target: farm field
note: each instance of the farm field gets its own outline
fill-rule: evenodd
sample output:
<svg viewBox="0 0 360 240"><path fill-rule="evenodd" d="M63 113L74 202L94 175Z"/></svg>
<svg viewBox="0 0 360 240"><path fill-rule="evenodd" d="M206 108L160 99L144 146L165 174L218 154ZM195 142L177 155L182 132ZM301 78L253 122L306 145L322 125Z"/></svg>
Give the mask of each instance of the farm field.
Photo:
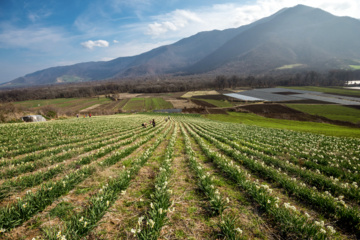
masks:
<svg viewBox="0 0 360 240"><path fill-rule="evenodd" d="M360 91L358 90L345 89L340 87L321 87L309 86L306 86L302 87L284 87L286 88L298 90L315 91L332 94L336 94L348 96L353 96L360 97Z"/></svg>
<svg viewBox="0 0 360 240"><path fill-rule="evenodd" d="M291 120L280 119L268 118L252 113L228 112L228 115L218 114L214 114L206 115L203 117L213 120L224 122L237 123L241 123L249 125L270 128L283 129L313 133L326 135L330 136L345 137L360 137L360 129L324 123L310 122Z"/></svg>
<svg viewBox="0 0 360 240"><path fill-rule="evenodd" d="M80 105L79 103L81 103L81 107L78 107L79 110L98 104L104 104L110 102L111 102L111 100L107 98L103 97L101 98L61 98L45 100L32 100L20 102L15 102L14 104L29 108L35 108L39 107L52 105L56 107L69 108L75 105Z"/></svg>
<svg viewBox="0 0 360 240"><path fill-rule="evenodd" d="M354 123L359 123L360 121L360 110L358 109L353 108L340 105L316 104L286 104L287 106L302 112L308 113L313 115L317 115L321 116L334 120L346 121Z"/></svg>
<svg viewBox="0 0 360 240"><path fill-rule="evenodd" d="M156 114L119 114L117 115L23 124L0 124L0 238L5 239L356 239L360 237L360 191L358 187L360 164L360 138L334 137L308 133L209 120L198 115L172 115L169 122L166 115ZM146 122L155 118L156 127L141 128L141 123Z"/></svg>
<svg viewBox="0 0 360 240"><path fill-rule="evenodd" d="M173 108L173 105L169 102L166 101L162 98L143 98L135 97L137 98L132 98L127 102L123 108L123 110L128 111L149 111L157 109L168 109Z"/></svg>
<svg viewBox="0 0 360 240"><path fill-rule="evenodd" d="M208 99L196 98L198 100L204 101L209 103L217 107L233 107L233 104L229 103L231 102L225 101L212 99Z"/></svg>
<svg viewBox="0 0 360 240"><path fill-rule="evenodd" d="M218 95L220 94L216 91L214 90L210 90L208 91L190 91L181 96L183 98L190 98L195 96L208 95Z"/></svg>

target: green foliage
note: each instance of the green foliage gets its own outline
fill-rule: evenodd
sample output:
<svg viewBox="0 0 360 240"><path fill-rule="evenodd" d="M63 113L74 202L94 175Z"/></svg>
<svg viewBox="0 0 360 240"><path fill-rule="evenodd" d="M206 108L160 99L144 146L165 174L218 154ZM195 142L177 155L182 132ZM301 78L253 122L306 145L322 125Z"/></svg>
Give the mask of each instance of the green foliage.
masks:
<svg viewBox="0 0 360 240"><path fill-rule="evenodd" d="M225 239L234 240L238 240L243 239L245 238L241 238L242 232L243 231L239 228L236 228L236 222L237 218L236 217L232 217L226 216L225 218L224 216L218 225L220 229L220 231L219 235Z"/></svg>
<svg viewBox="0 0 360 240"><path fill-rule="evenodd" d="M172 104L171 103L166 101L162 98L131 98L126 104L123 108L123 110L130 111L140 111L140 112L144 111L148 111L160 109L169 109L173 108Z"/></svg>
<svg viewBox="0 0 360 240"><path fill-rule="evenodd" d="M70 219L73 214L73 211L74 207L71 203L65 202L60 202L60 203L56 205L56 207L51 210L49 214L53 217L57 217L63 220L67 220Z"/></svg>
<svg viewBox="0 0 360 240"><path fill-rule="evenodd" d="M352 69L356 70L360 70L360 65L349 65Z"/></svg>
<svg viewBox="0 0 360 240"><path fill-rule="evenodd" d="M287 106L297 110L300 111L314 115L322 116L327 118L330 119L335 120L346 121L356 123L360 123L360 110L353 108L340 105L318 104L319 105L309 104L287 104Z"/></svg>
<svg viewBox="0 0 360 240"><path fill-rule="evenodd" d="M290 69L304 66L304 64L292 64L288 65L284 65L275 69L279 70Z"/></svg>
<svg viewBox="0 0 360 240"><path fill-rule="evenodd" d="M360 137L360 129L322 123L308 122L267 118L250 113L241 113L229 112L229 115L217 114L213 114L205 115L206 118L213 120L226 122L239 123L269 128L285 129L303 132L307 132L328 135L328 136L349 137Z"/></svg>

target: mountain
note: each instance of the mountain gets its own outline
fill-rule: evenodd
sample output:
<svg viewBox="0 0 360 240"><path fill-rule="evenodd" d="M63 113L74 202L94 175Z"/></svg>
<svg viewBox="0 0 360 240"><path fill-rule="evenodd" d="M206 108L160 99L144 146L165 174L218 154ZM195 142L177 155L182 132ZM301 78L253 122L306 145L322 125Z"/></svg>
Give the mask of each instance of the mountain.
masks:
<svg viewBox="0 0 360 240"><path fill-rule="evenodd" d="M354 49L360 49L360 41L355 40L360 38L360 21L346 17L336 17L322 10L299 5L293 8L290 8L278 14L269 21L257 25L233 38L215 51L189 68L189 72L196 73L213 71L222 72L245 72L250 73L256 71L261 71L275 69L284 65L297 64L301 64L318 68L326 68L325 63L335 62L340 59L345 60L354 60L355 64L360 57L360 52ZM345 67L340 65L332 67Z"/></svg>
<svg viewBox="0 0 360 240"><path fill-rule="evenodd" d="M257 21L251 24L232 29L201 32L195 35L181 40L173 44L160 47L136 56L128 57L122 57L106 62L93 62L81 63L69 66L55 67L35 72L6 83L2 86L39 85L66 82L91 81L115 78L170 74L251 74L266 73L294 67L298 67L324 70L338 68L347 68L351 65L360 65L360 40L360 21L349 17L338 17L319 9L299 5L294 7L283 9L271 16Z"/></svg>

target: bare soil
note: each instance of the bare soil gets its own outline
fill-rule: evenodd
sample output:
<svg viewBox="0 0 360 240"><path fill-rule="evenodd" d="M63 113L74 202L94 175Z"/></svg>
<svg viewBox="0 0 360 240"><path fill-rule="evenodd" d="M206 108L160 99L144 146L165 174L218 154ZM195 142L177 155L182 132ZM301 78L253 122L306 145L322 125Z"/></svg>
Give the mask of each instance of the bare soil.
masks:
<svg viewBox="0 0 360 240"><path fill-rule="evenodd" d="M189 108L194 108L198 106L190 101L191 100L185 99L165 99L168 101L174 106L174 108L180 109Z"/></svg>
<svg viewBox="0 0 360 240"><path fill-rule="evenodd" d="M191 101L197 105L201 106L202 107L216 107L216 106L212 104L205 101L200 100L196 99L191 99Z"/></svg>

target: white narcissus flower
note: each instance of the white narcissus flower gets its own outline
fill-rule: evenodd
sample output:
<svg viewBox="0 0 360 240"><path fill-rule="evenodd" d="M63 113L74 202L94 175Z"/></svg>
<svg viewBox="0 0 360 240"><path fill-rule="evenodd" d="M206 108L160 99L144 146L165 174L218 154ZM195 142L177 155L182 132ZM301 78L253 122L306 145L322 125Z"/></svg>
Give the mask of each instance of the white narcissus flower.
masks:
<svg viewBox="0 0 360 240"><path fill-rule="evenodd" d="M138 221L138 225L142 225L141 224L144 218L144 216L140 216L142 217L139 217Z"/></svg>
<svg viewBox="0 0 360 240"><path fill-rule="evenodd" d="M236 228L235 231L236 231L240 234L242 234L243 231L239 228Z"/></svg>
<svg viewBox="0 0 360 240"><path fill-rule="evenodd" d="M327 226L327 228L331 234L335 234L336 233L335 229L331 226Z"/></svg>
<svg viewBox="0 0 360 240"><path fill-rule="evenodd" d="M155 222L151 219L149 219L148 221L148 225L149 223L152 229L153 228L155 224Z"/></svg>

